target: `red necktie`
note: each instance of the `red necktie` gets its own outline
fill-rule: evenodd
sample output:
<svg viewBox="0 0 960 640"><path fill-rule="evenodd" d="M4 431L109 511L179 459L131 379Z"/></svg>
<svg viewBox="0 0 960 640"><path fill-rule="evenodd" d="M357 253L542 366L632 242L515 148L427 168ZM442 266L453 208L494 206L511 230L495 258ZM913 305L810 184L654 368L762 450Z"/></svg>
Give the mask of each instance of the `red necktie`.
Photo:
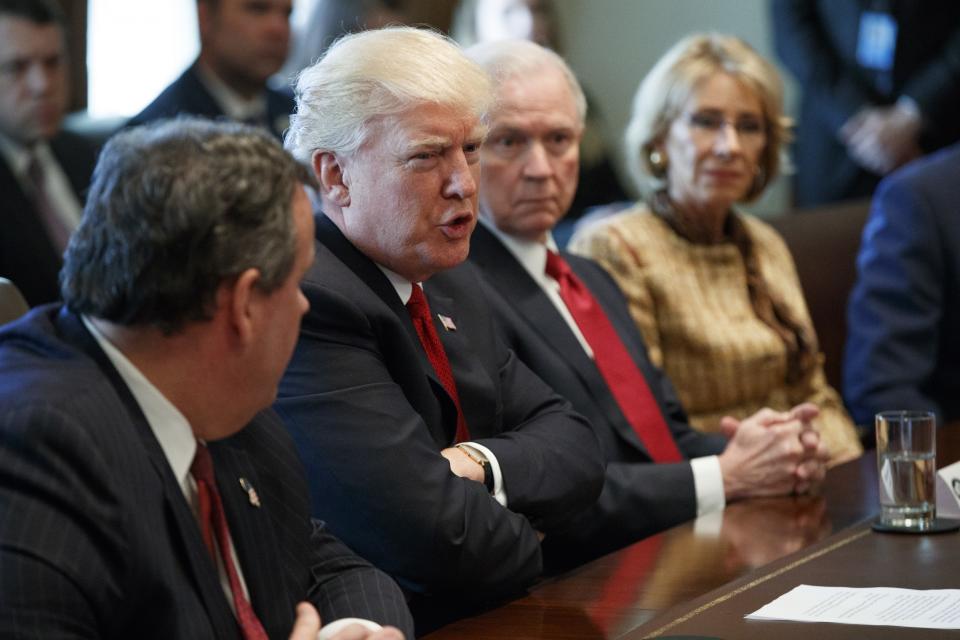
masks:
<svg viewBox="0 0 960 640"><path fill-rule="evenodd" d="M27 169L27 176L31 184L33 201L50 239L57 251L61 254L66 248L71 232L68 226L60 216L47 196L44 167L37 156L32 154Z"/></svg>
<svg viewBox="0 0 960 640"><path fill-rule="evenodd" d="M645 379L620 339L605 313L583 283L571 270L565 260L552 250L547 253L546 273L559 283L561 297L593 352L596 365L622 411L655 462L679 462L682 457Z"/></svg>
<svg viewBox="0 0 960 640"><path fill-rule="evenodd" d="M420 286L414 283L412 295L406 305L421 343L436 374L445 390L453 400L457 411L457 422L455 438L456 443L470 441L470 435L460 403L455 380L447 357L433 322L428 302Z"/></svg>
<svg viewBox="0 0 960 640"><path fill-rule="evenodd" d="M196 482L199 501L199 517L203 538L216 566L217 545L225 568L233 597L236 615L244 640L268 640L268 636L245 595L230 550L227 521L215 479L212 459L206 446L198 442L195 457L190 470Z"/></svg>

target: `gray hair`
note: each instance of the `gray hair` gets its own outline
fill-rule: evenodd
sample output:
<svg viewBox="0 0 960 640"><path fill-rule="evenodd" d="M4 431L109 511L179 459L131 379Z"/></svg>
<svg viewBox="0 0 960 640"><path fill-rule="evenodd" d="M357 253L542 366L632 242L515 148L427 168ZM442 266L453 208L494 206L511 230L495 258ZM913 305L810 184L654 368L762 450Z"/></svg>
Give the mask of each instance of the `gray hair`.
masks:
<svg viewBox="0 0 960 640"><path fill-rule="evenodd" d="M436 32L410 27L388 27L344 36L333 44L317 63L301 72L296 83L297 111L292 117L285 144L299 160L309 164L313 152L320 149L349 154L357 150L365 140L369 125L375 118L397 114L421 104L432 103L464 110L482 118L491 104L490 80L481 68L469 60L452 40Z"/></svg>
<svg viewBox="0 0 960 640"><path fill-rule="evenodd" d="M625 147L628 166L638 188L646 193L665 187L663 171L656 168L649 158L657 143L665 139L670 126L703 81L716 74L726 73L741 82L756 95L761 103L766 126L767 141L759 162L761 172L743 200L751 200L759 196L779 172L783 144L789 141L791 121L783 114L783 88L781 78L774 67L740 38L722 34L709 33L690 35L680 41L664 54L642 81L634 97L631 119L625 133Z"/></svg>
<svg viewBox="0 0 960 640"><path fill-rule="evenodd" d="M574 100L580 123L584 123L587 111L587 102L583 91L573 71L561 57L553 51L530 41L513 39L481 43L470 46L465 52L468 57L478 64L491 76L496 91L506 82L518 77L530 76L546 68L554 68L561 72L568 85Z"/></svg>
<svg viewBox="0 0 960 640"><path fill-rule="evenodd" d="M60 277L62 295L69 309L123 325L151 325L173 334L189 322L206 320L212 317L220 284L252 267L261 271L257 286L268 293L281 285L291 272L297 246L290 205L296 185L306 179L306 173L269 133L245 125L181 117L127 130L114 136L100 153L81 223L70 241Z"/></svg>

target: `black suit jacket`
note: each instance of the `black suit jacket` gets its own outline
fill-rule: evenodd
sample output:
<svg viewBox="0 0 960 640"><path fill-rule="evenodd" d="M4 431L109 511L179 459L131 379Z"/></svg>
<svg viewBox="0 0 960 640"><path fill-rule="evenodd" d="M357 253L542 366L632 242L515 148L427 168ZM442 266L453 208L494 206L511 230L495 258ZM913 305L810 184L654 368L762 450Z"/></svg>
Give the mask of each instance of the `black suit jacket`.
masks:
<svg viewBox="0 0 960 640"><path fill-rule="evenodd" d="M128 126L133 126L164 118L170 118L182 114L189 114L213 119L225 117L222 109L200 80L196 68L198 63L194 62L181 76L165 89L145 108L128 122ZM277 137L281 139L289 124L289 118L295 108L295 102L292 94L266 87L264 91L267 110L267 128Z"/></svg>
<svg viewBox="0 0 960 640"><path fill-rule="evenodd" d="M596 366L545 293L513 255L491 232L480 224L471 239L470 260L479 267L490 284L493 311L508 345L520 359L589 420L600 442L607 463L604 490L594 506L544 542L547 564L559 566L596 556L696 516L696 496L689 462L655 464L620 408ZM607 273L593 261L564 253L564 258L597 299L649 385L679 449L688 458L721 453L727 440L693 431L667 377L649 361L644 344L620 290Z"/></svg>
<svg viewBox="0 0 960 640"><path fill-rule="evenodd" d="M960 101L960 3L947 0L772 0L772 18L777 54L803 87L794 155L796 164L795 197L798 205L805 206L871 195L880 177L860 168L847 154L837 135L841 126L863 106L893 104L902 94L913 98L922 110L925 122L920 144L926 152L960 140L960 122L956 117ZM856 55L861 18L865 12L880 10L885 4L898 24L892 74L885 76L861 65Z"/></svg>
<svg viewBox="0 0 960 640"><path fill-rule="evenodd" d="M435 318L440 313L454 320L456 332L436 325L455 376L460 400L473 440L491 449L500 463L510 508L500 506L481 484L454 476L439 450L452 445L456 420L455 406L436 377L398 293L378 267L352 245L326 216L317 219L317 256L302 285L312 308L305 318L294 356L281 384L277 408L298 445L312 483L314 512L329 515L331 529L353 548L392 575L414 593L436 595L459 593L488 599L527 587L541 572L541 552L536 530L549 533L595 501L601 487L603 466L597 442L586 422L515 358L498 339L474 269L466 264L433 276L424 287Z"/></svg>
<svg viewBox="0 0 960 640"><path fill-rule="evenodd" d="M0 638L240 638L239 630L202 539L197 522L146 419L122 379L77 316L54 307L42 307L0 331L0 600ZM288 435L271 412L262 412L238 435L210 444L218 484L253 607L271 638L287 638L298 600L313 600L325 620L356 615L398 625L409 634L413 626L401 592L391 580L358 558L309 517L307 484ZM237 479L244 477L255 486L262 507L253 507Z"/></svg>
<svg viewBox="0 0 960 640"><path fill-rule="evenodd" d="M31 199L4 160L0 157L0 276L8 278L15 283L31 306L60 299L58 276L62 263L62 256L52 243ZM96 150L93 144L76 134L61 132L49 142L52 152L68 179L79 201L83 205L96 159Z"/></svg>

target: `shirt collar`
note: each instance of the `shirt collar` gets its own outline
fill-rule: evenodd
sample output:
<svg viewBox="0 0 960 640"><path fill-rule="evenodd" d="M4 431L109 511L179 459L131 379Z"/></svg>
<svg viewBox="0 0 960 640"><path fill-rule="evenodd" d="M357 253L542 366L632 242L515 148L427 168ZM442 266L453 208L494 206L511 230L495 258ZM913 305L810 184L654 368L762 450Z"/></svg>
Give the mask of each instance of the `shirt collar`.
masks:
<svg viewBox="0 0 960 640"><path fill-rule="evenodd" d="M559 252L558 248L552 234L548 232L545 242L530 241L506 234L499 229L486 216L482 216L478 219L490 232L494 234L515 257L529 274L539 281L545 277L546 264L548 251Z"/></svg>
<svg viewBox="0 0 960 640"><path fill-rule="evenodd" d="M112 344L86 316L82 316L82 321L116 369L140 407L170 466L186 498L190 501L190 487L189 472L196 450L196 439L186 418L143 374L119 349Z"/></svg>
<svg viewBox="0 0 960 640"><path fill-rule="evenodd" d="M196 67L198 77L228 118L242 122L248 122L266 119L267 109L265 96L263 92L251 99L247 99L236 92L213 73L199 63Z"/></svg>
<svg viewBox="0 0 960 640"><path fill-rule="evenodd" d="M381 270L388 279L404 305L406 305L412 295L414 283L393 271L375 262L374 264ZM418 284L416 286L422 286Z"/></svg>
<svg viewBox="0 0 960 640"><path fill-rule="evenodd" d="M47 166L52 159L52 153L47 142L42 141L31 147L24 146L0 133L0 154L17 177L22 180L26 178L32 155L36 156L40 162Z"/></svg>

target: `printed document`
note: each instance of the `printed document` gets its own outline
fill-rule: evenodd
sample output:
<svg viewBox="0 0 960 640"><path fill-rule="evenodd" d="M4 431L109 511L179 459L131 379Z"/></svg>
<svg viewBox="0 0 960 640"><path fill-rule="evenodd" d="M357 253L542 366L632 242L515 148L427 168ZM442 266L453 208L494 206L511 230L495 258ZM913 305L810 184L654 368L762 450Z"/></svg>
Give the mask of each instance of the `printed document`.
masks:
<svg viewBox="0 0 960 640"><path fill-rule="evenodd" d="M846 624L896 626L936 629L960 629L960 589L919 590L883 587L875 588L855 588L800 585L752 614L746 615L746 619L841 623Z"/></svg>

